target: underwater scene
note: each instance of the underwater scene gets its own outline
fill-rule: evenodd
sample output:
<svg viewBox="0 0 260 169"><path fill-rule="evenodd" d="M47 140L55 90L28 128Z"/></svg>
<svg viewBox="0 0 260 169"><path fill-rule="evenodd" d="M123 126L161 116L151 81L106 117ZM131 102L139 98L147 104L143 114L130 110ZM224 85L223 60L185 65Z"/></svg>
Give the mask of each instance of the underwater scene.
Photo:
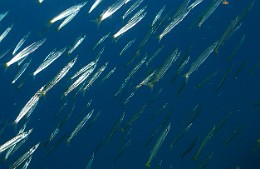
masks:
<svg viewBox="0 0 260 169"><path fill-rule="evenodd" d="M0 169L180 169L260 169L260 54L259 50L260 28L260 3L256 0L242 1L226 0L67 0L0 0L0 7Z"/></svg>

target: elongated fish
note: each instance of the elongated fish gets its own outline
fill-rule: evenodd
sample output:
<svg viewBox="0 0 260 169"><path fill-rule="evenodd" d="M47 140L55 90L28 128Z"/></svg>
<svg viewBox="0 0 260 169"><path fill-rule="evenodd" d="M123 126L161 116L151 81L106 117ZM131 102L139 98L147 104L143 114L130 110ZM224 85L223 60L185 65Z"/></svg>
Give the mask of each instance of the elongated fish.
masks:
<svg viewBox="0 0 260 169"><path fill-rule="evenodd" d="M14 137L10 140L6 142L0 146L0 153L4 152L6 150L19 142L27 137L32 131L32 129L29 130L25 132L23 132Z"/></svg>
<svg viewBox="0 0 260 169"><path fill-rule="evenodd" d="M27 62L26 62L18 72L12 81L12 84L14 84L23 74L26 70L30 64L31 63L31 59Z"/></svg>
<svg viewBox="0 0 260 169"><path fill-rule="evenodd" d="M201 27L204 22L208 19L217 8L221 3L223 0L213 0L213 1L210 5L206 10L202 16L200 17L200 21L198 22L198 26Z"/></svg>
<svg viewBox="0 0 260 169"><path fill-rule="evenodd" d="M39 48L46 40L46 39L46 38L39 41L35 42L28 46L18 53L9 61L5 64L5 67L8 67L13 64L22 59L26 57L33 52Z"/></svg>
<svg viewBox="0 0 260 169"><path fill-rule="evenodd" d="M38 143L32 147L26 152L16 161L8 168L11 169L16 169L18 167L25 161L29 158L30 158L32 154L36 151L40 143L40 142Z"/></svg>
<svg viewBox="0 0 260 169"><path fill-rule="evenodd" d="M82 74L96 65L98 60L94 61L93 61L89 63L85 66L83 67L78 71L70 78L71 80L74 79L80 75L82 75Z"/></svg>
<svg viewBox="0 0 260 169"><path fill-rule="evenodd" d="M87 167L86 165L85 169L91 169L92 164L95 156L95 154L94 152L91 156L91 157L88 162Z"/></svg>
<svg viewBox="0 0 260 169"><path fill-rule="evenodd" d="M33 72L33 76L35 76L39 73L45 69L50 65L56 60L65 52L66 48L63 48L63 49L56 51L56 49L55 49L48 54L40 66Z"/></svg>
<svg viewBox="0 0 260 169"><path fill-rule="evenodd" d="M0 44L2 42L12 29L14 24L13 24L7 28L6 29L0 36Z"/></svg>
<svg viewBox="0 0 260 169"><path fill-rule="evenodd" d="M126 49L129 49L135 41L136 39L135 37L134 39L129 41L123 48L120 52L119 54L120 56L124 54L122 53L126 53L124 52L128 50Z"/></svg>
<svg viewBox="0 0 260 169"><path fill-rule="evenodd" d="M104 11L96 20L96 21L98 25L104 20L111 16L117 11L124 5L128 3L131 0L117 0L113 5L109 6L107 10Z"/></svg>
<svg viewBox="0 0 260 169"><path fill-rule="evenodd" d="M17 52L25 42L29 36L30 34L30 32L27 33L27 34L23 36L19 42L17 44L15 48L12 53L12 55L15 55Z"/></svg>
<svg viewBox="0 0 260 169"><path fill-rule="evenodd" d="M89 14L103 1L101 0L96 0L91 7L88 12Z"/></svg>
<svg viewBox="0 0 260 169"><path fill-rule="evenodd" d="M214 50L218 43L218 41L216 42L207 48L195 61L196 62L193 62L190 68L186 74L184 76L186 80L186 82L187 82L190 76L194 71L198 70L198 69L201 65L208 57Z"/></svg>
<svg viewBox="0 0 260 169"><path fill-rule="evenodd" d="M81 121L73 131L67 140L68 143L72 142L71 141L77 134L82 128L91 117L94 111L94 109L88 113Z"/></svg>
<svg viewBox="0 0 260 169"><path fill-rule="evenodd" d="M82 35L84 36L80 35L82 36L78 37L74 44L67 53L69 55L83 42L86 37L86 35Z"/></svg>
<svg viewBox="0 0 260 169"><path fill-rule="evenodd" d="M74 65L77 60L77 57L76 57L68 63L53 79L45 86L42 92L43 96L44 95L59 82L69 71Z"/></svg>
<svg viewBox="0 0 260 169"><path fill-rule="evenodd" d="M32 156L30 156L27 160L26 162L25 160L25 162L21 169L27 169L28 168L30 163L32 159ZM44 0L42 0L42 1L43 1Z"/></svg>
<svg viewBox="0 0 260 169"><path fill-rule="evenodd" d="M179 58L180 54L180 53L177 48L173 53L169 56L168 57L164 62L162 66L157 70L155 75L154 76L151 80L150 82L146 83L152 90L154 86L154 83L158 82L165 74L175 61Z"/></svg>
<svg viewBox="0 0 260 169"><path fill-rule="evenodd" d="M139 83L136 87L136 89L137 89L143 86L148 84L148 82L152 79L155 74L156 70L153 71L153 72L149 74L145 79L144 77L144 80Z"/></svg>
<svg viewBox="0 0 260 169"><path fill-rule="evenodd" d="M122 122L125 116L125 111L124 114L123 112L119 118L118 118L114 124L112 129L111 130L110 134L107 140L107 144L109 144L112 138L116 131L119 127L119 126Z"/></svg>
<svg viewBox="0 0 260 169"><path fill-rule="evenodd" d="M25 115L30 114L31 114L37 105L41 96L45 86L44 86L40 88L33 96L25 105L22 109L19 114L16 118L14 122L16 125Z"/></svg>
<svg viewBox="0 0 260 169"><path fill-rule="evenodd" d="M85 81L94 70L96 66L94 64L94 66L87 70L79 77L78 78L67 90L67 91L64 92L64 96L66 96L77 87L84 81Z"/></svg>
<svg viewBox="0 0 260 169"><path fill-rule="evenodd" d="M0 22L4 19L9 12L10 11L5 11L7 12L4 12L0 14Z"/></svg>
<svg viewBox="0 0 260 169"><path fill-rule="evenodd" d="M86 2L82 3L81 3L73 6L63 11L52 19L50 21L51 24L55 23L55 22L65 18L73 14L74 13L79 11L80 9L86 5Z"/></svg>
<svg viewBox="0 0 260 169"><path fill-rule="evenodd" d="M159 11L156 15L152 22L151 27L153 30L154 28L154 27L157 22L160 18L162 14L165 9L166 6L164 5Z"/></svg>
<svg viewBox="0 0 260 169"><path fill-rule="evenodd" d="M147 6L145 6L145 7L141 9L128 21L126 25L121 28L117 33L113 35L113 38L116 38L120 36L136 25L138 23L146 16L146 12L144 12Z"/></svg>
<svg viewBox="0 0 260 169"><path fill-rule="evenodd" d="M85 92L97 79L106 68L108 64L108 62L105 63L105 64L101 66L93 76L87 83L83 88L82 91Z"/></svg>
<svg viewBox="0 0 260 169"><path fill-rule="evenodd" d="M102 43L109 37L110 33L109 31L109 33L100 38L100 39L93 48L93 50L95 50L97 46L98 46Z"/></svg>
<svg viewBox="0 0 260 169"><path fill-rule="evenodd" d="M132 4L128 10L126 11L122 17L123 20L137 8L141 5L140 4L145 0L137 0L136 2Z"/></svg>
<svg viewBox="0 0 260 169"><path fill-rule="evenodd" d="M151 164L152 161L155 156L160 148L162 144L165 140L165 139L167 136L169 132L171 127L171 123L170 122L166 129L164 129L159 137L156 142L153 148L150 153L150 155L147 162L146 162L145 166L148 168L150 168Z"/></svg>

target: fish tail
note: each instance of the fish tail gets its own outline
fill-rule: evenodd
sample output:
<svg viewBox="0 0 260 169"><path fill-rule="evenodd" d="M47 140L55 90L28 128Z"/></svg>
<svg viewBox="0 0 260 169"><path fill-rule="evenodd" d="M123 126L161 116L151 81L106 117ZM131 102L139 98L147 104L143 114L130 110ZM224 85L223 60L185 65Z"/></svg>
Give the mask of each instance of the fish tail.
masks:
<svg viewBox="0 0 260 169"><path fill-rule="evenodd" d="M153 92L154 84L152 82L148 82L150 83L147 83L147 85Z"/></svg>
<svg viewBox="0 0 260 169"><path fill-rule="evenodd" d="M145 166L148 168L150 168L151 164L149 161L147 162L146 162Z"/></svg>
<svg viewBox="0 0 260 169"><path fill-rule="evenodd" d="M159 43L160 43L163 37L160 35L158 35L157 38Z"/></svg>
<svg viewBox="0 0 260 169"><path fill-rule="evenodd" d="M187 73L182 76L185 78L185 82L187 83L189 79L190 75Z"/></svg>
<svg viewBox="0 0 260 169"><path fill-rule="evenodd" d="M6 71L9 67L10 66L6 63L0 63L0 67L4 67L5 73Z"/></svg>
<svg viewBox="0 0 260 169"><path fill-rule="evenodd" d="M50 20L41 31L39 34L41 35L41 36L45 34L51 25L52 25L51 20Z"/></svg>
<svg viewBox="0 0 260 169"><path fill-rule="evenodd" d="M100 17L99 17L94 20L89 20L91 21L95 23L96 23L97 27L97 30L99 30L100 25L102 21Z"/></svg>

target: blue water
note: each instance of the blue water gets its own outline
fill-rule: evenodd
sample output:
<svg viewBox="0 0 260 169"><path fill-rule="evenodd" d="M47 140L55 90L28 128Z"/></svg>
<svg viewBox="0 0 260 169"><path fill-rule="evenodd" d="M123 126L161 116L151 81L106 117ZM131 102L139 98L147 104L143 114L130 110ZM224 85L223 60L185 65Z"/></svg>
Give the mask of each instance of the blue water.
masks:
<svg viewBox="0 0 260 169"><path fill-rule="evenodd" d="M41 5L35 0L18 1L10 0L1 0L0 13L9 11L8 15L0 22L0 32L4 31L9 25L14 24L13 28L6 38L0 43L0 53L8 50L12 51L16 44L28 31L32 32L24 46L47 37L46 42L35 52L28 57L32 59L31 64L16 85L10 84L19 69L15 64L6 69L1 66L0 73L0 127L5 129L0 136L0 145L15 136L24 121L15 126L12 123L23 107L39 88L47 83L70 61L78 54L78 59L75 65L65 77L40 100L30 119L26 129L34 129L25 144L12 155L8 160L0 162L0 168L7 168L31 147L41 141L40 147L35 151L29 168L68 169L74 168L78 169L86 167L92 154L101 140L104 142L95 154L92 168L103 169L113 168L136 169L144 168L151 151L160 135L170 122L171 129L151 163L151 168L156 168L162 159L161 168L176 168L180 169L193 168L199 168L208 157L213 154L206 167L212 169L246 168L251 169L260 168L260 151L256 141L260 136L259 118L260 84L259 76L260 71L258 46L260 37L259 31L260 27L259 17L260 3L256 1L254 7L245 17L239 30L234 33L224 44L220 49L218 54L213 53L190 78L180 95L176 96L177 91L184 80L182 76L201 53L221 37L229 23L251 2L230 0L228 5L220 5L217 9L201 27L190 27L209 5L210 1L205 0L199 5L175 28L158 43L157 34L152 34L150 38L138 57L130 65L126 66L132 58L149 30L151 22L158 11L165 5L164 17L169 11L173 15L182 1L144 1L138 9L147 5L147 15L143 20L125 34L116 42L110 37L93 51L92 48L100 38L108 33L112 35L118 31L134 13L124 21L120 18L131 5L131 1L110 17L102 22L98 29L93 21L115 1L103 1L89 16L87 12L94 1L90 0L87 4L72 21L58 32L56 30L60 22L52 25L44 32L42 32L52 18L65 9L83 1L45 0ZM63 100L61 96L73 81L69 80L71 76L82 67L94 59L102 47L106 47L100 59L97 68L108 62L107 68L84 95L80 93L74 97L75 91ZM180 58L171 67L160 81L156 82L153 90L145 86L138 89L126 105L122 105L122 101L131 94L137 84L152 71L159 68L167 58L177 47L183 56L189 50L190 61L173 84L171 81L179 63ZM86 38L80 46L69 56L64 54L56 61L33 79L30 75L39 65L51 50L71 46L79 36L87 34ZM150 56L165 44L162 51L151 63L148 68L143 65L131 79L118 97L113 96L133 68L139 63L146 53ZM130 130L123 132L118 129L108 145L106 141L117 119L125 112L125 117L120 127L124 126L142 107L146 103L151 103L132 125ZM46 152L61 138L71 133L85 115L92 109L95 109L93 116L72 140L68 145L64 139L61 144L46 157ZM172 149L168 147L185 126L182 121L189 112L198 104L202 105L203 109L190 128L178 141ZM232 111L226 122L205 145L197 161L192 160L203 140L211 129L219 124ZM74 110L56 137L47 147L43 146L51 133L74 105ZM157 133L149 145L145 146L149 137L163 122L169 112L172 112L171 118ZM195 89L196 85L218 69L219 73L200 89ZM230 62L226 60L245 33L245 40ZM232 70L218 93L214 90L230 66ZM180 156L196 136L198 140L192 151L182 158ZM135 42L121 57L119 53L126 43L135 38ZM222 143L238 128L242 129L232 141L226 145ZM118 69L102 84L101 80L114 66ZM246 58L246 64L235 79L234 74ZM0 60L1 65L12 58L10 51L5 57ZM67 100L67 105L58 118L54 116ZM80 115L81 111L92 98L92 105ZM99 111L100 115L91 127L87 127ZM165 21L159 29L159 33L168 25L169 21ZM24 85L17 91L17 85L24 80ZM162 89L158 97L153 97ZM126 144L125 150L118 156ZM166 108L158 112L166 104ZM4 157L5 151L0 156ZM258 102L258 106L252 105Z"/></svg>

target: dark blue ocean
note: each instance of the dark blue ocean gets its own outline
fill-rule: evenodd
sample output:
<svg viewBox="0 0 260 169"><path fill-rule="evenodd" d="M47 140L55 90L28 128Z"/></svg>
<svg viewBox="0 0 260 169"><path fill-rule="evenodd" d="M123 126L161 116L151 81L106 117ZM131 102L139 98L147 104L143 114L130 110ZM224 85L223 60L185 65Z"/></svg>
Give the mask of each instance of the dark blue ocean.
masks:
<svg viewBox="0 0 260 169"><path fill-rule="evenodd" d="M98 26L94 21L117 0L104 0L88 15L88 11L95 0L89 0L72 21L58 31L56 30L63 20L50 24L50 20L66 9L85 1L77 0L46 0L40 4L35 0L0 0L0 14L9 11L0 23L0 36L9 26L13 24L11 31L0 43L0 56L7 51L9 52L0 59L0 145L15 137L24 123L28 121L25 131L34 128L26 142L8 158L4 160L7 149L0 154L0 169L8 168L34 145L40 142L38 149L32 154L32 159L28 168L35 169L82 169L86 168L99 169L138 169L147 168L146 163L153 152L157 151L151 161L150 168L173 169L191 169L195 168L222 169L260 169L260 78L260 55L259 51L260 27L259 17L260 3L256 0L251 10L243 13L252 1L241 1L229 0L229 4L220 4L204 23L201 27L195 25L213 1L205 0L197 6L170 32L159 41L158 37L169 24L183 1L179 0L167 1L144 0L139 7L122 21L122 16L135 1L131 0ZM71 76L87 64L95 59L103 47L104 51L99 60L96 68L87 80L93 76L102 65L108 63L104 71L84 93L79 90L81 85L64 97L64 93L75 80L70 80ZM29 66L15 84L11 83L22 66L16 63L5 69L4 64L13 58L12 52L18 42L29 31L30 35L20 50L33 43L42 39L48 39L38 49L27 57L24 63L31 59ZM38 103L29 118L23 118L18 124L14 124L15 119L25 105L41 87L49 83L65 65L78 55L76 63L63 78L45 95L41 95ZM184 76L202 52L222 37L230 24L238 16L242 16L237 30L229 34L217 52L213 51L207 59L192 73L186 82ZM75 42L78 37L86 35L85 39L71 55L65 53L35 77L31 75L43 61L46 56L54 49L70 48ZM154 81L153 89L146 85L136 89L137 85L152 72L161 70L169 57L177 49L181 52L180 56L170 67L159 81ZM113 35L126 24L129 19L139 10L146 6L146 15L140 22L117 39L113 39ZM146 62L161 47L161 52L152 60L147 67L145 62L132 76L118 95L114 96L131 72L142 59L147 56ZM68 143L67 139L76 127L89 112L94 109L94 113L72 140ZM154 17L165 4L165 9L157 22L158 30L154 33L149 34ZM126 44L135 38L134 43L120 56L119 54ZM53 131L62 123L58 133L51 141L47 141ZM181 63L190 56L189 61L180 72L176 75ZM109 34L108 38L93 50L94 46L103 36ZM105 81L101 80L116 66L115 72ZM91 166L90 162L92 154L95 154ZM171 126L168 135L166 131L167 126ZM117 123L124 113L124 118ZM18 167L23 168L24 162ZM86 105L91 102L90 106Z"/></svg>

